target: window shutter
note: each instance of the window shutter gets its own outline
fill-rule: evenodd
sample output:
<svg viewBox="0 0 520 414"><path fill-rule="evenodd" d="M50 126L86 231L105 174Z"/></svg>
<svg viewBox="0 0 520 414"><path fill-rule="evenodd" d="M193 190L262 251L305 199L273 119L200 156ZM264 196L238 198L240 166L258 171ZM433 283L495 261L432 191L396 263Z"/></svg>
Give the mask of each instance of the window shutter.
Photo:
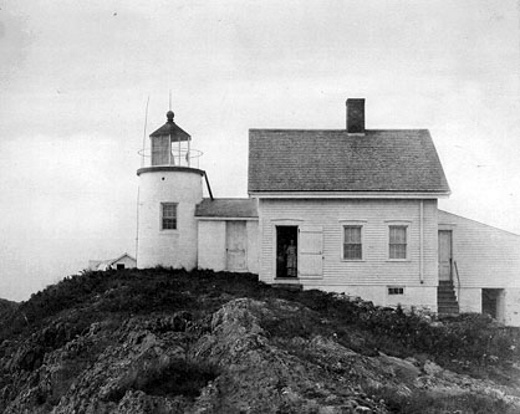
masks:
<svg viewBox="0 0 520 414"><path fill-rule="evenodd" d="M323 244L323 232L321 226L300 226L299 249L298 272L300 277L315 278L322 278Z"/></svg>

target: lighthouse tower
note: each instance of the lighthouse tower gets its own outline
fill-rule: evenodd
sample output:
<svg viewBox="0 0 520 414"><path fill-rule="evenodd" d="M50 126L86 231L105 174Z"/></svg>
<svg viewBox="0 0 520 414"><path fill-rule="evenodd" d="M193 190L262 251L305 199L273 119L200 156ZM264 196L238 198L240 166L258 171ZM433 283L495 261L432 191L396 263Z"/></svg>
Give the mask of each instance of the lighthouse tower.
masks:
<svg viewBox="0 0 520 414"><path fill-rule="evenodd" d="M150 151L147 158L149 162L136 171L139 178L139 187L137 243L137 268L144 268L158 266L191 269L197 266L197 224L195 218L195 206L202 201L202 179L205 171L198 169L198 157L203 154L191 147L191 136L174 122L174 112L168 111L166 123L150 135Z"/></svg>

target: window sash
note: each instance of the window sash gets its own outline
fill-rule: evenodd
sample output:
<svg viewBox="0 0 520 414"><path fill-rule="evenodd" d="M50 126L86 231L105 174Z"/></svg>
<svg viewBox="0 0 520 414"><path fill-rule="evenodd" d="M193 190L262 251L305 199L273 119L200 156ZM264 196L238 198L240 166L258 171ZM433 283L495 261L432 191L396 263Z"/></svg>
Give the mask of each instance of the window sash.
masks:
<svg viewBox="0 0 520 414"><path fill-rule="evenodd" d="M407 226L389 226L389 259L406 259L407 255Z"/></svg>
<svg viewBox="0 0 520 414"><path fill-rule="evenodd" d="M162 203L162 230L173 230L177 229L177 203Z"/></svg>
<svg viewBox="0 0 520 414"><path fill-rule="evenodd" d="M344 226L344 234L343 255L343 259L348 260L362 260L362 226Z"/></svg>

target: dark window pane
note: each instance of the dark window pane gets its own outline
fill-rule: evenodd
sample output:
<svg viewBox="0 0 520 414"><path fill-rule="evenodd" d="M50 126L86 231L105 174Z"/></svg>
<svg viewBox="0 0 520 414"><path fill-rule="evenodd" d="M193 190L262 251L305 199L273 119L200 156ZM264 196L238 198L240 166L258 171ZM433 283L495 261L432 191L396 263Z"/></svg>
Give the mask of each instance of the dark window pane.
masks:
<svg viewBox="0 0 520 414"><path fill-rule="evenodd" d="M407 239L407 226L389 226L389 259L406 259Z"/></svg>
<svg viewBox="0 0 520 414"><path fill-rule="evenodd" d="M176 229L177 227L176 213L177 209L177 204L173 203L162 203L162 229L165 230Z"/></svg>

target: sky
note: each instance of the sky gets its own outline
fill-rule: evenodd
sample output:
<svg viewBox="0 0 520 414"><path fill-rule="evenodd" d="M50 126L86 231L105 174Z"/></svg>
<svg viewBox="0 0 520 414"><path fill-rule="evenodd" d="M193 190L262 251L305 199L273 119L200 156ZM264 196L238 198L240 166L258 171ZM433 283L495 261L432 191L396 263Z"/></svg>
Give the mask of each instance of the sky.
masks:
<svg viewBox="0 0 520 414"><path fill-rule="evenodd" d="M344 129L346 98L366 98L366 128L429 128L453 194L438 203L441 209L520 234L520 3L515 0L291 0L209 0L91 0L84 2L29 0L0 0L0 297L20 301L48 285L85 268L89 260L114 258L125 252L135 255L138 152L147 136L165 122L170 92L176 122L193 136L192 146L204 152L199 167L207 171L215 197L247 197L248 128Z"/></svg>

